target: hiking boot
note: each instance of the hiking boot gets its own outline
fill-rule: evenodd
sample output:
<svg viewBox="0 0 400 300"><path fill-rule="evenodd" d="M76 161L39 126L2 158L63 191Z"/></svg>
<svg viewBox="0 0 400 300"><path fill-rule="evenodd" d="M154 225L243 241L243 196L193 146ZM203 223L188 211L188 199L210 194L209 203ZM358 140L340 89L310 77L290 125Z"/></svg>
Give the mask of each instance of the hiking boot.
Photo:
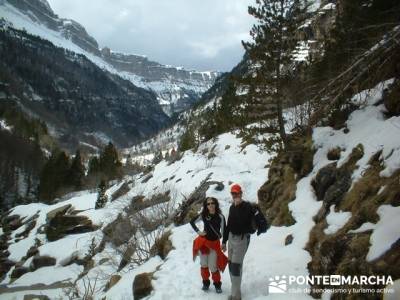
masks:
<svg viewBox="0 0 400 300"><path fill-rule="evenodd" d="M215 286L216 293L222 293L221 284L221 282L214 282L214 286Z"/></svg>
<svg viewBox="0 0 400 300"><path fill-rule="evenodd" d="M209 290L210 282L210 280L203 280L203 283L202 290L205 291Z"/></svg>

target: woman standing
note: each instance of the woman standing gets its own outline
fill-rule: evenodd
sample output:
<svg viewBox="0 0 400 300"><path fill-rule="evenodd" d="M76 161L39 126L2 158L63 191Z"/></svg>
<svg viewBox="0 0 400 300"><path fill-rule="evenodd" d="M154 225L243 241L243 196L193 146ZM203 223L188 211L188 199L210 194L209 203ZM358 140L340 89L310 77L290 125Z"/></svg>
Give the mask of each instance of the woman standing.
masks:
<svg viewBox="0 0 400 300"><path fill-rule="evenodd" d="M201 213L193 218L190 223L193 228L199 235L195 240L193 246L193 250L194 260L199 251L200 253L201 274L203 282L202 290L206 291L209 289L210 283L209 277L211 271L211 276L217 293L221 293L221 278L220 271L224 271L227 263L227 258L221 250L220 238L224 236L224 231L226 226L225 219L220 210L218 200L212 197L207 197L203 203L203 207ZM196 224L199 220L203 222L203 231L200 231Z"/></svg>

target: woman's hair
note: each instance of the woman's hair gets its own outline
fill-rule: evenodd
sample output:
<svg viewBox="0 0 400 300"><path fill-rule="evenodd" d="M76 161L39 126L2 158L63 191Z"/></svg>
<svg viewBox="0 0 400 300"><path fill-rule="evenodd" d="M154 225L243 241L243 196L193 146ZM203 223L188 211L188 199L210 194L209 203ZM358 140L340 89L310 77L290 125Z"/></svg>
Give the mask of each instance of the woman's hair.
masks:
<svg viewBox="0 0 400 300"><path fill-rule="evenodd" d="M209 214L208 212L207 203L210 199L211 200L215 203L215 213L220 215L221 211L219 207L219 203L217 199L213 197L206 197L206 198L203 202L203 207L201 213L202 217L204 218Z"/></svg>

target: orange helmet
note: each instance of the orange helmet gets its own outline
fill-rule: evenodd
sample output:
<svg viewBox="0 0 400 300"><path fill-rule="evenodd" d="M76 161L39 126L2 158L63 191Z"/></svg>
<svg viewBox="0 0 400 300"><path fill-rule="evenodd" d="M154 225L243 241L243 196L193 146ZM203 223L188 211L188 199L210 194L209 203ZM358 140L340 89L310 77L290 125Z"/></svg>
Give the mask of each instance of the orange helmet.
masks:
<svg viewBox="0 0 400 300"><path fill-rule="evenodd" d="M235 184L231 186L231 193L241 193L242 191L241 186L239 184Z"/></svg>

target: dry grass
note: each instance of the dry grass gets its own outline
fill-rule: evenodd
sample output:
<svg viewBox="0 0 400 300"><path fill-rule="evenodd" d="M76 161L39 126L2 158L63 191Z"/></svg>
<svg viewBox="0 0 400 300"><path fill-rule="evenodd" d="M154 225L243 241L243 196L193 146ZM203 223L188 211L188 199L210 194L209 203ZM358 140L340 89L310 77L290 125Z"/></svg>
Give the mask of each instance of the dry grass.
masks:
<svg viewBox="0 0 400 300"><path fill-rule="evenodd" d="M366 222L376 223L379 219L377 209L383 204L400 205L400 169L388 178L379 177L379 173L383 168L379 152L370 159L368 168L363 174L362 178L355 182L342 201L335 210L350 211L353 215L344 226L333 235L325 235L323 231L327 225L325 217L318 221L310 233L310 237L306 249L311 253L312 259L308 266L310 274L315 274L365 275L391 275L394 280L400 277L400 240L392 245L391 249L375 261L367 262L366 257L369 250L371 230L360 233L349 233L349 230L356 229ZM354 148L351 156L343 167L354 171L356 162L363 154L362 147ZM353 295L342 295L334 294L331 299L360 299ZM380 299L382 295L373 294L366 295L365 299ZM362 288L381 288L384 286L365 286ZM319 297L319 294L313 294L314 297ZM360 288L360 286L351 286L355 288Z"/></svg>
<svg viewBox="0 0 400 300"><path fill-rule="evenodd" d="M156 256L157 255L161 257L161 259L165 259L166 258L168 254L173 248L172 242L169 239L171 233L170 231L166 231L159 237L155 240L154 244L151 248L150 251L152 256Z"/></svg>
<svg viewBox="0 0 400 300"><path fill-rule="evenodd" d="M289 226L296 223L287 205L295 199L297 184L298 180L306 175L311 171L313 154L311 138L307 138L300 136L292 136L290 139L290 146L288 150L280 153L272 160L269 171L268 180L258 191L258 196L260 208L265 212L267 218L272 225L277 226Z"/></svg>

